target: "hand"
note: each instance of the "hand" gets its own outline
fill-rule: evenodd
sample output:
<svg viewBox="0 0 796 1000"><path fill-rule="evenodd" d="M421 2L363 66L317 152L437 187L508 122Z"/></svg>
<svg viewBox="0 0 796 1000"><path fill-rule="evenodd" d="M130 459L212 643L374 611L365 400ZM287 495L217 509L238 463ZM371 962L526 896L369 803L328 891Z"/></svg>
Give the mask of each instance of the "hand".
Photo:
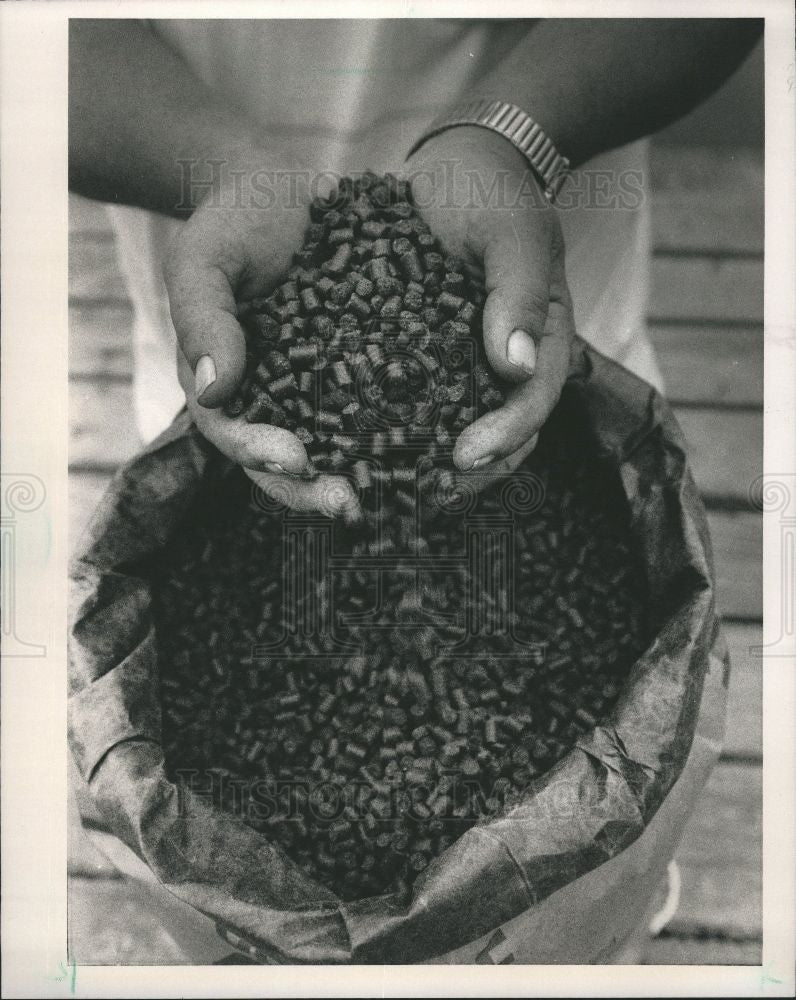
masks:
<svg viewBox="0 0 796 1000"><path fill-rule="evenodd" d="M480 418L461 433L454 449L454 463L463 473L474 469L473 483L479 487L516 467L535 447L538 433L557 402L568 372L575 326L564 266L564 244L559 220L521 154L504 137L477 126L453 128L427 141L407 163L404 174L411 180L415 200L424 219L450 253L463 258L468 268L482 277L487 291L483 320L485 353L493 370L514 384L501 408Z"/></svg>
<svg viewBox="0 0 796 1000"><path fill-rule="evenodd" d="M201 433L228 457L239 463L259 488L295 509L354 516L359 509L349 482L341 477L323 475L305 479L308 462L304 446L293 434L281 428L229 418L220 407L232 396L245 374L245 336L237 320L236 302L267 295L287 271L294 250L300 246L309 219L307 205L288 200L289 186L273 183L275 170L299 169L297 164L274 163L265 152L222 172L221 186L207 194L181 230L172 247L164 273L178 344L178 375L192 417ZM271 185L265 193L263 182L270 173Z"/></svg>

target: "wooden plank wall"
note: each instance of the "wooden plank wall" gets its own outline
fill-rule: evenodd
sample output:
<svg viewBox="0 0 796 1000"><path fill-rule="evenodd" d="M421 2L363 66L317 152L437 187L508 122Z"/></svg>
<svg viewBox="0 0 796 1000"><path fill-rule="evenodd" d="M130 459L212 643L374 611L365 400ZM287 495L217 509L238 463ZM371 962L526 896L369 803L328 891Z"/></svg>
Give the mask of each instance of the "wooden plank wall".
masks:
<svg viewBox="0 0 796 1000"><path fill-rule="evenodd" d="M683 885L681 905L675 919L649 948L644 961L652 963L755 964L761 960L761 863L762 666L751 650L762 643L762 516L749 500L750 486L762 472L763 396L763 175L760 155L750 151L662 147L653 147L654 231L653 287L649 308L650 332L660 359L668 391L689 444L692 467L708 507L716 561L719 603L733 666L724 754L685 833L678 855Z"/></svg>
<svg viewBox="0 0 796 1000"><path fill-rule="evenodd" d="M733 662L725 752L687 829L677 856L682 874L682 900L677 916L644 955L646 963L758 963L761 955L761 816L762 681L760 661L750 651L762 641L761 514L749 504L749 487L762 470L763 339L762 334L763 175L761 158L755 153L654 147L652 172L654 251L649 323L671 399L690 447L692 467L709 510L718 576L718 597ZM70 251L71 538L74 545L115 467L137 451L131 392L131 312L117 264L112 236L101 206L74 198L72 205ZM78 961L112 961L119 942L108 932L109 904L122 890L107 891L96 881L110 875L107 863L83 839L73 803L70 847L76 922L73 943ZM149 917L129 909L112 925L125 935L132 962L156 959L159 940ZM143 922L138 946L129 938L136 919ZM162 937L160 946L170 955L174 944Z"/></svg>

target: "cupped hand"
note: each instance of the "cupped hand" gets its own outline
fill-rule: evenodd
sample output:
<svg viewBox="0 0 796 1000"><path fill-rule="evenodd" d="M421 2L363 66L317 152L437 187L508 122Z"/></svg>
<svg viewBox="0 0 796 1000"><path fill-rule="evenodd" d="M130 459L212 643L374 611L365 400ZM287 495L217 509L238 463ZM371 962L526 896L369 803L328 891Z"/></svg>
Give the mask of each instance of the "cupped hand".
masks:
<svg viewBox="0 0 796 1000"><path fill-rule="evenodd" d="M294 181L300 174L309 177L299 163L279 162L264 153L226 163L220 173L220 183L205 195L172 244L163 272L178 343L178 375L192 417L201 433L223 453L239 464L260 488L294 509L355 516L358 509L352 488L344 477L323 475L307 477L308 461L304 445L286 429L229 418L222 408L243 380L246 360L246 338L239 323L237 304L268 295L286 272L295 249L300 246L308 220L309 193L302 197L302 186Z"/></svg>
<svg viewBox="0 0 796 1000"><path fill-rule="evenodd" d="M452 456L460 472L474 471L473 482L479 486L515 468L534 449L540 430L558 400L568 373L575 328L572 305L565 273L565 251L560 221L522 155L505 138L482 127L456 127L430 139L406 162L405 174L411 182L415 203L431 229L451 254L461 257L470 271L482 278L487 293L483 319L484 348L489 365L500 376L513 384L502 407L481 417L460 434Z"/></svg>

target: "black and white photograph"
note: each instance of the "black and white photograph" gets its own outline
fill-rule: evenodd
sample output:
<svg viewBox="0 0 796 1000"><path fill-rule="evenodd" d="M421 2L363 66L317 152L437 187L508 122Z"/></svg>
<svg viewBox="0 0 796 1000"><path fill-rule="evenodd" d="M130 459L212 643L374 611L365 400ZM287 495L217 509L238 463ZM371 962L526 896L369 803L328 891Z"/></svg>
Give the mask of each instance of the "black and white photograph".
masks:
<svg viewBox="0 0 796 1000"><path fill-rule="evenodd" d="M46 516L64 551L65 608L53 674L65 695L64 726L50 751L67 786L64 948L26 996L98 995L89 976L148 967L154 986L102 995L233 995L233 979L191 980L194 967L224 966L271 995L328 995L332 982L258 979L258 966L325 967L512 966L513 980L413 977L408 995L540 995L549 990L521 967L624 967L626 991L670 995L666 967L735 970L737 995L787 995L794 975L763 938L793 929L792 864L780 850L782 898L763 888L764 852L783 842L763 818L763 747L787 769L765 787L792 782L787 746L764 734L763 686L794 667L796 485L786 447L774 453L771 420L792 440L793 414L773 406L793 365L792 288L772 323L776 286L767 276L772 136L782 130L782 166L793 153L793 123L771 113L772 5L672 6L669 16L610 16L592 4L561 17L549 3L509 17L468 4L457 19L375 5L368 20L316 3L312 14L256 3L233 15L219 5L129 5L71 5L63 22L67 51L63 216L69 261L58 309L68 397L40 416L69 434L61 530ZM22 572L55 489L32 462L3 470L3 670L43 667L54 647L16 612L34 594ZM366 978L349 996L402 995ZM596 978L581 983L547 995L595 995ZM27 335L4 319L4 348ZM677 995L701 994L695 971ZM783 837L793 808L782 798ZM787 260L792 232L775 245Z"/></svg>

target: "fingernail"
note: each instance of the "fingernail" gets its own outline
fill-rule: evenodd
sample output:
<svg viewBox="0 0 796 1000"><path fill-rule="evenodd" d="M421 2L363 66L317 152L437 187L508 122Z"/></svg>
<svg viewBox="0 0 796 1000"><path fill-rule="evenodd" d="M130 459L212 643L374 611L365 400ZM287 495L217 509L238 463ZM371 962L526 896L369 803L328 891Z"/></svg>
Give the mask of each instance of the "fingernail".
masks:
<svg viewBox="0 0 796 1000"><path fill-rule="evenodd" d="M495 461L495 455L489 454L474 461L470 467L470 471L479 469L490 464Z"/></svg>
<svg viewBox="0 0 796 1000"><path fill-rule="evenodd" d="M536 365L536 345L532 338L524 330L515 330L509 338L507 346L507 356L509 363L520 368L530 376L534 373Z"/></svg>
<svg viewBox="0 0 796 1000"><path fill-rule="evenodd" d="M195 391L198 399L204 392L216 379L216 368L212 357L208 355L204 355L199 360L195 369Z"/></svg>
<svg viewBox="0 0 796 1000"><path fill-rule="evenodd" d="M285 474L285 469L279 463L273 462L265 462L263 463L265 470L266 470L272 473L279 474Z"/></svg>

